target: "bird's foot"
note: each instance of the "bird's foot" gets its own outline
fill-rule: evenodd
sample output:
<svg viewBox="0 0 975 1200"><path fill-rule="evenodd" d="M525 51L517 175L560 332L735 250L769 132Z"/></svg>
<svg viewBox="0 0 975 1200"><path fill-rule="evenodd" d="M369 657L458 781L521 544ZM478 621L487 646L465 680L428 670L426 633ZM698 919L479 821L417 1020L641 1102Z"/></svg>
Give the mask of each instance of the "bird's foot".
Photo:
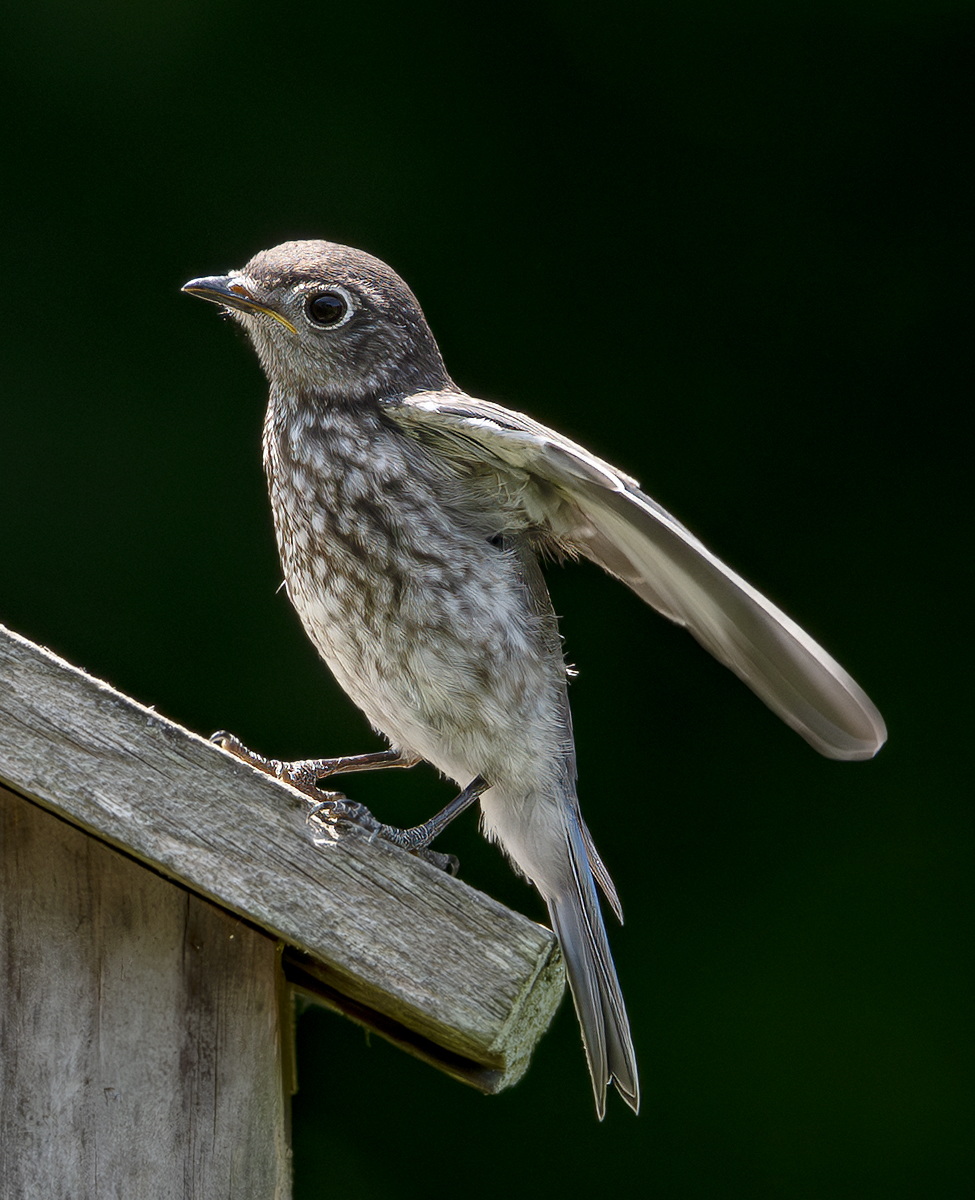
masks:
<svg viewBox="0 0 975 1200"><path fill-rule="evenodd" d="M453 855L441 853L428 848L433 835L429 825L406 829L382 824L364 804L349 800L343 793L322 790L317 783L333 774L414 765L417 760L408 758L393 750L357 756L289 762L267 758L248 748L235 736L225 731L218 731L209 738L213 743L264 773L290 785L302 794L311 804L306 816L307 821L334 841L349 833L365 834L370 841L381 839L401 848L453 875L457 875L459 860Z"/></svg>
<svg viewBox="0 0 975 1200"><path fill-rule="evenodd" d="M376 822L376 829L370 834L371 838L379 837L424 859L456 876L460 861L453 855L441 854L428 848L432 842L454 818L473 804L489 785L479 775L453 800L440 812L422 825L404 829ZM375 822L375 818L369 813L369 819Z"/></svg>
<svg viewBox="0 0 975 1200"><path fill-rule="evenodd" d="M394 768L410 768L421 760L393 749L357 755L301 760L287 762L266 758L247 748L233 735L225 731L217 731L209 739L222 748L263 771L311 796L317 792L317 783L336 774L361 772Z"/></svg>
<svg viewBox="0 0 975 1200"><path fill-rule="evenodd" d="M460 862L456 856L432 850L419 832L424 828L402 829L381 823L365 805L350 800L339 792L322 793L318 791L320 798L310 809L307 815L308 822L324 830L333 841L348 833L355 832L366 835L369 841L382 840L403 849L436 867L456 876Z"/></svg>
<svg viewBox="0 0 975 1200"><path fill-rule="evenodd" d="M288 762L267 758L248 748L236 737L226 731L219 731L211 735L210 741L262 772L290 785L310 798L321 799L321 793L316 785L319 778L325 778L325 774L313 773L307 769L308 762Z"/></svg>

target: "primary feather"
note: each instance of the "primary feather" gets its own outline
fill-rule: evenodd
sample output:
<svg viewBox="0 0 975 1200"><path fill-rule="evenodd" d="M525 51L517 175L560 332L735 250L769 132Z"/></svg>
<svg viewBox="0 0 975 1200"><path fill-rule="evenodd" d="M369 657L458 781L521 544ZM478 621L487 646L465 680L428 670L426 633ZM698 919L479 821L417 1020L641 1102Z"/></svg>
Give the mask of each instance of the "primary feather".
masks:
<svg viewBox="0 0 975 1200"><path fill-rule="evenodd" d="M846 671L787 615L716 557L673 516L640 490L635 481L574 443L525 416L493 404L452 393L424 393L390 404L388 414L403 430L449 455L492 466L498 472L523 476L522 491L526 518L549 530L556 540L594 561L620 579L663 615L682 625L719 660L731 669L779 716L825 757L857 761L874 756L886 740L886 728L878 710Z"/></svg>

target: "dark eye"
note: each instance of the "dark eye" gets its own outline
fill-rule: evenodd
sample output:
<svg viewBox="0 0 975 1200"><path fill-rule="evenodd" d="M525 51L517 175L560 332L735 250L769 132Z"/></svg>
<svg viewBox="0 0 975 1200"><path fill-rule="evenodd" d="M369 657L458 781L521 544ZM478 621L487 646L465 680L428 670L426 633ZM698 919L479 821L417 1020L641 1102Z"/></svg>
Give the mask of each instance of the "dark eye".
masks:
<svg viewBox="0 0 975 1200"><path fill-rule="evenodd" d="M334 325L345 317L348 310L347 300L341 295L335 292L324 292L310 295L306 302L306 310L311 321L320 326Z"/></svg>

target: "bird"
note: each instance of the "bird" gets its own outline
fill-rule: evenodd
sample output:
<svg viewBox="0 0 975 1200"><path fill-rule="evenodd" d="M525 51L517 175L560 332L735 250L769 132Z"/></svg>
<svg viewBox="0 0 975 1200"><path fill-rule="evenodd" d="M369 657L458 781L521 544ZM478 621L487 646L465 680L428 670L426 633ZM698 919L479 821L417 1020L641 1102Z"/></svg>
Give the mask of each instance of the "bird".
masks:
<svg viewBox="0 0 975 1200"><path fill-rule="evenodd" d="M416 297L400 276L370 253L324 240L290 241L256 254L241 270L190 280L182 291L220 305L248 334L270 384L262 451L286 591L319 655L389 748L369 754L284 764L255 755L227 734L221 744L295 783L314 784L334 773L429 763L461 788L457 799L428 823L403 832L383 824L382 834L407 849L422 849L461 810L479 801L482 829L541 895L559 939L590 1072L597 1114L602 1121L611 1084L635 1113L639 1110L639 1076L630 1025L600 906L597 884L621 921L620 899L580 811L566 663L559 628L540 565L543 560L587 557L627 585L650 606L684 628L822 755L847 762L871 758L887 739L879 710L841 666L796 623L725 564L623 472L531 417L468 394L453 381Z"/></svg>

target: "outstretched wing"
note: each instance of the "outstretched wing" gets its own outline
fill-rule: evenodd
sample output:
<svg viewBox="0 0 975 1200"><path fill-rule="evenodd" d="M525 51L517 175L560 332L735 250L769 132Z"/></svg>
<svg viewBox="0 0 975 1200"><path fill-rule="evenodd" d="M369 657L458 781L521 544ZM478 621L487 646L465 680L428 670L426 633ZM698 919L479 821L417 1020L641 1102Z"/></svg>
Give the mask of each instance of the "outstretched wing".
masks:
<svg viewBox="0 0 975 1200"><path fill-rule="evenodd" d="M864 692L833 658L784 613L717 558L695 536L640 489L635 481L564 437L525 416L457 392L424 393L388 404L387 415L405 432L461 463L491 467L515 481L526 517L618 577L662 614L686 627L717 659L732 669L775 712L824 756L845 760L870 759L887 739L883 718Z"/></svg>

